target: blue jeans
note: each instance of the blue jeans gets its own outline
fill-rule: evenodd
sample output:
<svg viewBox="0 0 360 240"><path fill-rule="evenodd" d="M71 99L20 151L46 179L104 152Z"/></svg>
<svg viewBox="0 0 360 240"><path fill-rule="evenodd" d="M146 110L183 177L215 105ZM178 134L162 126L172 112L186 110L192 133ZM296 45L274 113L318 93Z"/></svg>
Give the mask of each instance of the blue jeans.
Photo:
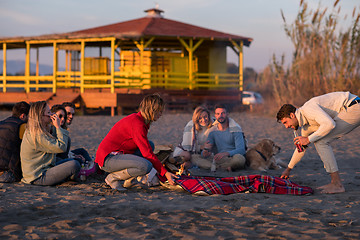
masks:
<svg viewBox="0 0 360 240"><path fill-rule="evenodd" d="M146 159L142 157L131 154L123 154L113 155L109 154L106 158L104 162L104 166L100 168L107 172L116 172L122 170L127 169L128 173L133 177L145 175L151 171L152 167L152 166L151 162Z"/></svg>
<svg viewBox="0 0 360 240"><path fill-rule="evenodd" d="M151 171L152 167L152 163L143 157L139 149L138 149L133 153L135 154L124 154L112 155L110 154L105 158L104 165L101 169L107 172L114 172L122 170L127 169L128 172L132 177L145 175ZM154 143L150 141L149 142L152 148L153 151L154 148Z"/></svg>
<svg viewBox="0 0 360 240"><path fill-rule="evenodd" d="M42 175L42 176L32 182L32 184L37 185L49 186L50 185L55 185L62 182L68 178L77 176L80 170L80 164L78 161L74 160L69 160L62 163L57 164L57 165L46 170Z"/></svg>

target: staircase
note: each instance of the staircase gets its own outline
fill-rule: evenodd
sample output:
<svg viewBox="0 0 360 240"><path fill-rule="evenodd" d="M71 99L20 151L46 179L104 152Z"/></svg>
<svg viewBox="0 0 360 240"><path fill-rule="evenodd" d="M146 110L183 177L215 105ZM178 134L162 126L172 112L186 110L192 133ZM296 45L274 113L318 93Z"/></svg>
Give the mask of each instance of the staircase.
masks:
<svg viewBox="0 0 360 240"><path fill-rule="evenodd" d="M0 93L0 105L4 105L8 104L12 105L18 102L23 101L30 103L32 102L41 101L47 101L52 98L54 94L51 92L34 92L30 93L20 92L9 92L5 93Z"/></svg>
<svg viewBox="0 0 360 240"><path fill-rule="evenodd" d="M70 102L74 103L78 101L80 101L80 93L71 89L58 89L56 93L50 98L47 101L50 107L54 105L61 104L64 102Z"/></svg>

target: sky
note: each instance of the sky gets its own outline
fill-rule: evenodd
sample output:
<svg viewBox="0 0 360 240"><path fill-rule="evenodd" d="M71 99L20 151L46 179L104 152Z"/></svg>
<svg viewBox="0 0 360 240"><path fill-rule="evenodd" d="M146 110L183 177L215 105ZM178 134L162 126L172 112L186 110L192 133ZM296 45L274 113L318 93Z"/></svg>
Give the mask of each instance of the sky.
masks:
<svg viewBox="0 0 360 240"><path fill-rule="evenodd" d="M155 0L41 0L0 0L0 38L20 36L35 36L45 34L64 33L140 18L146 15L144 10L156 7L164 11L163 16L166 18L227 33L254 38L249 48L244 47L244 67L251 67L258 71L262 70L270 63L273 53L279 58L285 53L286 62L290 62L293 48L283 29L284 23L281 14L281 9L288 23L293 23L299 10L300 0ZM360 0L341 0L339 4L341 8L341 15L351 14L355 5L360 11ZM331 9L335 0L307 0L308 5L314 9L319 5ZM11 53L7 51L7 60L25 60L24 52L15 51ZM228 62L237 63L237 58L233 50L228 50ZM52 61L51 55L44 57L40 56L40 63L47 63ZM1 50L0 59L4 56ZM346 26L346 21L342 27Z"/></svg>

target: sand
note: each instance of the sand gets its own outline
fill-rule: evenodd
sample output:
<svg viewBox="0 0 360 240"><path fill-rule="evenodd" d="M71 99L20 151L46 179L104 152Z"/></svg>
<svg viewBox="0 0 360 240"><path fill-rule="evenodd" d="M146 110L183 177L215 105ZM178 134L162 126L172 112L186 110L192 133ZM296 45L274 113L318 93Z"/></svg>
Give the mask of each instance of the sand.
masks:
<svg viewBox="0 0 360 240"><path fill-rule="evenodd" d="M229 195L195 196L183 191L173 191L160 187L145 189L136 187L124 192L118 192L109 188L104 182L104 175L89 177L85 183L66 183L53 187L32 186L21 183L9 184L0 184L0 239L360 239L360 233L360 161L359 128L333 144L346 192L341 194L325 195L315 190L314 195L306 196L280 195L259 193L248 194L242 193ZM232 117L242 126L250 146L264 138L270 138L283 148L278 157L288 162L294 148L292 144L292 132L286 129L273 118L246 113L230 113ZM122 116L76 116L70 132L72 140L72 148L85 147L91 155L95 155L97 146L110 129ZM174 113L165 115L152 125L149 132L149 137L156 145L178 144L181 139L183 128L192 114ZM290 179L299 184L315 188L328 183L329 179L313 146L311 146L306 156L293 171ZM231 173L232 176L261 173L253 170L244 170ZM263 174L280 177L282 170L271 170ZM4 119L10 112L0 112L0 119ZM220 176L229 174L216 172Z"/></svg>

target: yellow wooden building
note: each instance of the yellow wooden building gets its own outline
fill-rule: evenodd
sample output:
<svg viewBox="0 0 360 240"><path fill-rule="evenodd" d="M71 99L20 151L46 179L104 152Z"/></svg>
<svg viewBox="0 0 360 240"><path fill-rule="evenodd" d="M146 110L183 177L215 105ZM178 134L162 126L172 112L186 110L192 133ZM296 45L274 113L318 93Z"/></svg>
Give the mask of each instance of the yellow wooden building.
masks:
<svg viewBox="0 0 360 240"><path fill-rule="evenodd" d="M58 103L62 101L77 101L85 107L124 107L137 104L144 93L159 92L168 97L167 101L190 102L197 105L212 100L220 102L225 99L232 101L240 100L243 83L243 46L250 46L251 38L220 32L164 18L162 10L156 8L147 10L147 16L137 19L68 33L44 35L27 37L0 38L0 46L3 56L3 71L0 77L0 104L11 100L14 95L18 96L16 102L20 99L29 101L34 100L34 92L44 92L40 95L49 96L47 100L53 103ZM23 75L9 76L6 70L6 64L7 52L13 49L25 49L25 70ZM39 75L39 48L53 48L53 75ZM226 47L230 47L238 54L239 66L239 74L227 74ZM30 56L31 49L35 49L36 71L30 72ZM59 54L65 55L64 70L59 69ZM96 50L97 56L90 56L87 52ZM102 53L107 50L111 53L107 57Z"/></svg>

